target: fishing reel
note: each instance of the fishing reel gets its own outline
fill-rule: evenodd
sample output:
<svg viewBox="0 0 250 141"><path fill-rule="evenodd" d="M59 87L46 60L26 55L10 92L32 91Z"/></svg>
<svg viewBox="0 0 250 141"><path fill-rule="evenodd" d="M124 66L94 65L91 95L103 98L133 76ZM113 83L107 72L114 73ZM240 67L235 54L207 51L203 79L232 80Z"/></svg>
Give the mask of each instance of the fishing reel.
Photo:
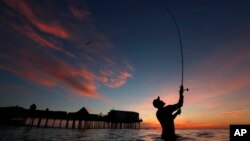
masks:
<svg viewBox="0 0 250 141"><path fill-rule="evenodd" d="M187 87L185 90L182 84L180 87L180 89L183 89L183 92L186 91L188 92L189 90Z"/></svg>

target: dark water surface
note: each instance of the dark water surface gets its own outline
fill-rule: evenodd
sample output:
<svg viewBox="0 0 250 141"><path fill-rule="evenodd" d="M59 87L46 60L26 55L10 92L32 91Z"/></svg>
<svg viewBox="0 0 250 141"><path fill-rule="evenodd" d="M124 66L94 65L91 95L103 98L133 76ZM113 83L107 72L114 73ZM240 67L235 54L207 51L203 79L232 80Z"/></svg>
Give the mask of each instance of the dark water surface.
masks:
<svg viewBox="0 0 250 141"><path fill-rule="evenodd" d="M142 141L161 141L160 137L161 131L158 129L80 129L82 130L74 129L67 129L45 128L38 128L20 127L16 128L12 127L0 127L0 140L3 141L74 141L97 140L110 140L117 141L121 140ZM176 132L179 137L177 141L229 141L229 130L225 129L202 129L196 130L192 129L187 129L183 130L176 130Z"/></svg>

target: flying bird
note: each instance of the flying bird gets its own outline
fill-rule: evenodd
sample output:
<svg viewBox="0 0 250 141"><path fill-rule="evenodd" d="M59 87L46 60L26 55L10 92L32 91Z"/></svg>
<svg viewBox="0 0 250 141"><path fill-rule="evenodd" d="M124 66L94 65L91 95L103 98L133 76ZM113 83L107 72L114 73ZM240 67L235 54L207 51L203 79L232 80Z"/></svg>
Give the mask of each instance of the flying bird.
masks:
<svg viewBox="0 0 250 141"><path fill-rule="evenodd" d="M93 42L91 40L87 42L86 41L85 46L87 46Z"/></svg>

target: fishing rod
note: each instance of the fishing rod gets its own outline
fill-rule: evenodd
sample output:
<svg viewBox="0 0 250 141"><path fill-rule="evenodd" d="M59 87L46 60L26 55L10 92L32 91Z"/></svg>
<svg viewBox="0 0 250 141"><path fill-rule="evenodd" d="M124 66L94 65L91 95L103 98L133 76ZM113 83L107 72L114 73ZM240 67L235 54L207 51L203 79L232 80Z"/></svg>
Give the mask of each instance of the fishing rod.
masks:
<svg viewBox="0 0 250 141"><path fill-rule="evenodd" d="M166 9L169 14L174 22L178 35L179 42L181 54L181 86L183 86L184 71L184 64L183 53L183 49L182 40L179 27L174 15L173 14L170 10L170 9L166 7ZM186 89L184 89L184 91L187 90L186 91L190 90L188 88Z"/></svg>

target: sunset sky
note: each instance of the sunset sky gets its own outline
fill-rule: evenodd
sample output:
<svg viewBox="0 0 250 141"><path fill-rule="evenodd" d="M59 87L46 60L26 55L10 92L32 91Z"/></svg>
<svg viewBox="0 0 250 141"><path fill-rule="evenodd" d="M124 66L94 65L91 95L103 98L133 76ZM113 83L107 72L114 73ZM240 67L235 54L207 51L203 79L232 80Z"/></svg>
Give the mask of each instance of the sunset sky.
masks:
<svg viewBox="0 0 250 141"><path fill-rule="evenodd" d="M143 122L143 127L160 127L155 115L156 111L151 102L158 96L168 104L175 104L178 100L178 92L181 81L181 58L177 32L173 20L165 8L167 7L171 10L179 24L183 40L184 62L184 86L191 90L185 93L184 107L182 109L182 114L175 119L176 128L227 128L231 124L250 124L250 8L250 2L243 0L231 2L227 0L223 1L213 0L202 1L192 0L160 1L148 0L88 0L76 1L46 0L42 1L22 0L1 0L0 6L0 107L11 106L20 106L26 108L35 103L38 109L45 109L74 112L85 106L90 113L97 114L101 113L106 114L112 109L139 112Z"/></svg>

